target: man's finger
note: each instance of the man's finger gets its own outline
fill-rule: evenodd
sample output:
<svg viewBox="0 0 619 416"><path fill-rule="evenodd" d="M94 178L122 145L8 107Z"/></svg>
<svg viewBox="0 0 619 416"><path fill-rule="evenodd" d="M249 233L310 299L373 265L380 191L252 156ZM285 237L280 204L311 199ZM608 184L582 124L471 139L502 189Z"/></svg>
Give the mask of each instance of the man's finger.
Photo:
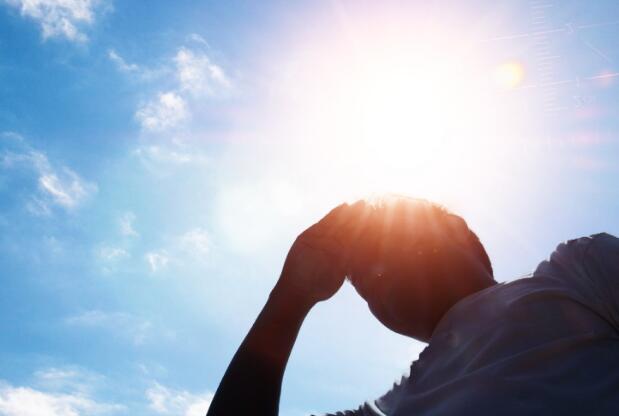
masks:
<svg viewBox="0 0 619 416"><path fill-rule="evenodd" d="M343 203L334 208L326 215L320 220L305 230L303 234L310 235L321 235L326 233L335 226L342 221L345 217L344 213L349 206L347 203Z"/></svg>
<svg viewBox="0 0 619 416"><path fill-rule="evenodd" d="M347 248L347 246L351 244L352 240L360 235L365 221L369 214L369 206L362 200L351 205L343 204L335 208L320 221L310 227L303 233L304 237L316 241L320 240L323 244L328 241L335 241L341 249Z"/></svg>
<svg viewBox="0 0 619 416"><path fill-rule="evenodd" d="M340 221L343 215L347 210L349 208L349 204L343 203L334 208L320 220L316 224L325 227L330 227L337 223L339 218Z"/></svg>
<svg viewBox="0 0 619 416"><path fill-rule="evenodd" d="M345 216L345 220L340 222L337 226L331 229L331 235L343 243L349 243L360 235L367 222L371 209L364 201L358 201L358 202L350 206Z"/></svg>
<svg viewBox="0 0 619 416"><path fill-rule="evenodd" d="M337 210L333 215L328 215L321 220L321 223L330 231L334 231L336 232L341 229L356 221L358 217L368 205L362 200L360 200L351 205L346 204L341 206L342 208Z"/></svg>

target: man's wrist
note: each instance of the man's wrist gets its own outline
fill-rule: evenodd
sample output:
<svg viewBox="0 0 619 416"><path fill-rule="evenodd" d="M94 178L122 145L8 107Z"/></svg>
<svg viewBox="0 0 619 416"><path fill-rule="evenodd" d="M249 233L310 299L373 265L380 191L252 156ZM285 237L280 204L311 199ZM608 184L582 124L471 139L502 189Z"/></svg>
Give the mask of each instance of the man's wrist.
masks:
<svg viewBox="0 0 619 416"><path fill-rule="evenodd" d="M277 321L284 321L286 322L300 320L304 319L316 302L308 297L307 294L301 292L291 287L281 285L278 283L273 289L270 294L265 309L269 309L270 315Z"/></svg>

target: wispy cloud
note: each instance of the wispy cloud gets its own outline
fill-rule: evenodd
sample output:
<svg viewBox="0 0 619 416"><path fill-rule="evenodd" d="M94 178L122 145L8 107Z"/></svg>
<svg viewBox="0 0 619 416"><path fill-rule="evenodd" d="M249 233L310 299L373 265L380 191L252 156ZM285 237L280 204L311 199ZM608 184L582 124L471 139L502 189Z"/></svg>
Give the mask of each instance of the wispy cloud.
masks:
<svg viewBox="0 0 619 416"><path fill-rule="evenodd" d="M154 326L152 322L148 320L132 314L121 312L107 312L99 310L89 310L67 318L65 319L65 323L69 326L102 330L109 331L118 337L130 340L135 345L141 345L149 338L154 335ZM162 330L159 335L171 336L172 334Z"/></svg>
<svg viewBox="0 0 619 416"><path fill-rule="evenodd" d="M189 167L192 169L210 166L211 161L210 157L206 155L204 151L198 148L187 145L180 141L174 140L171 143L142 145L135 149L133 153L142 165L153 174L159 176L165 176L175 172L182 167Z"/></svg>
<svg viewBox="0 0 619 416"><path fill-rule="evenodd" d="M142 79L155 81L165 74L168 78L172 74L172 82L164 81L168 88L156 92L155 96L140 105L135 113L135 118L139 123L144 131L153 132L160 132L174 128L182 124L191 118L191 103L199 99L211 98L222 95L232 87L232 82L222 67L214 61L206 52L208 45L202 37L193 33L188 39L193 43L195 47L180 46L174 56L166 59L164 64L159 68L153 69L134 63L130 63L112 48L108 52L109 58L121 72L138 74Z"/></svg>
<svg viewBox="0 0 619 416"><path fill-rule="evenodd" d="M135 150L135 153L142 161L150 163L160 163L183 164L192 162L195 158L194 154L187 152L180 151L174 148L157 145L141 146Z"/></svg>
<svg viewBox="0 0 619 416"><path fill-rule="evenodd" d="M136 112L135 117L138 121L144 130L151 131L162 131L176 126L190 117L190 112L184 98L175 91L158 93L157 97L141 106Z"/></svg>
<svg viewBox="0 0 619 416"><path fill-rule="evenodd" d="M201 228L195 228L183 234L179 237L179 244L182 250L194 256L201 257L201 258L205 256L209 253L211 246L211 238L208 232Z"/></svg>
<svg viewBox="0 0 619 416"><path fill-rule="evenodd" d="M40 171L39 183L40 187L54 203L68 209L72 209L77 206L96 190L96 186L86 182L80 178L77 174L68 168L64 167L59 171L55 171L50 167Z"/></svg>
<svg viewBox="0 0 619 416"><path fill-rule="evenodd" d="M167 267L170 261L170 258L168 254L164 249L159 251L155 251L147 252L144 257L148 265L151 272L155 273Z"/></svg>
<svg viewBox="0 0 619 416"><path fill-rule="evenodd" d="M134 223L136 219L136 215L132 212L124 212L119 219L119 226L121 235L127 237L138 237L139 233L134 229Z"/></svg>
<svg viewBox="0 0 619 416"><path fill-rule="evenodd" d="M163 77L168 76L175 70L168 64L153 68L133 62L131 62L124 57L114 47L107 50L107 55L109 59L114 65L118 71L126 75L143 82L150 82L159 80Z"/></svg>
<svg viewBox="0 0 619 416"><path fill-rule="evenodd" d="M132 248L134 239L140 236L134 227L134 223L136 219L136 215L132 211L127 211L118 216L116 222L118 229L118 233L121 238L111 242L102 242L94 247L95 260L101 268L101 272L106 275L114 274L120 270L126 271L127 262L132 256Z"/></svg>
<svg viewBox="0 0 619 416"><path fill-rule="evenodd" d="M40 25L43 38L46 39L54 37L65 38L71 41L80 42L84 42L88 39L86 35L83 31L84 28L93 24L97 10L103 1L99 0L4 0L5 3L13 7L18 8L22 16L32 19Z"/></svg>
<svg viewBox="0 0 619 416"><path fill-rule="evenodd" d="M46 368L39 370L34 373L34 383L33 387L55 392L78 392L82 395L92 395L96 389L105 383L105 379L102 375L74 366L68 366L64 367L56 367Z"/></svg>
<svg viewBox="0 0 619 416"><path fill-rule="evenodd" d="M230 87L230 82L227 77L222 68L211 61L211 60L205 53L189 49L185 47L181 47L178 51L174 59L176 66L176 72L181 90L196 95L204 95L211 96L216 94L223 89Z"/></svg>
<svg viewBox="0 0 619 416"><path fill-rule="evenodd" d="M144 256L145 261L151 273L156 273L171 268L184 267L189 265L192 267L199 265L204 265L208 262L213 244L211 235L208 231L200 227L196 227L183 233L168 237L166 243L156 250L149 251Z"/></svg>
<svg viewBox="0 0 619 416"><path fill-rule="evenodd" d="M35 373L35 384L42 386L38 388L30 386L15 386L5 381L0 380L0 414L4 416L68 416L113 414L125 410L125 406L102 402L95 399L92 394L93 387L90 376L86 377L83 372L73 369L68 370L60 369L47 369Z"/></svg>
<svg viewBox="0 0 619 416"><path fill-rule="evenodd" d="M137 64L133 63L127 63L124 58L119 55L113 48L108 51L108 56L117 66L120 71L127 72L135 72L140 70L140 68Z"/></svg>
<svg viewBox="0 0 619 416"><path fill-rule="evenodd" d="M107 262L113 262L130 257L129 253L125 250L119 247L107 246L103 246L98 249L97 252L99 258Z"/></svg>
<svg viewBox="0 0 619 416"><path fill-rule="evenodd" d="M188 266L204 265L211 257L211 252L213 245L211 234L205 229L201 227L194 227L182 233L165 236L161 244L142 251L138 248L133 247L132 240L127 239L114 243L102 243L94 248L94 254L104 275L117 272L120 267L129 268L136 266L135 262L128 262L133 256L143 262L140 268L145 267L152 274L161 274L168 270ZM138 235L132 227L132 222L134 217L132 213L125 213L121 218L121 235L127 237L134 237Z"/></svg>
<svg viewBox="0 0 619 416"><path fill-rule="evenodd" d="M210 47L208 43L204 37L196 33L190 33L192 34L188 35L187 40L200 44L206 47Z"/></svg>
<svg viewBox="0 0 619 416"><path fill-rule="evenodd" d="M131 257L131 253L126 249L120 246L108 244L104 244L95 248L94 253L96 262L99 267L102 274L105 275L112 275L117 274L119 270L126 270L127 262Z"/></svg>
<svg viewBox="0 0 619 416"><path fill-rule="evenodd" d="M66 166L54 164L49 159L46 154L33 148L27 144L24 138L14 133L0 133L0 169L13 170L25 169L26 171L33 172L36 179L36 189L32 193L26 207L31 213L38 215L50 215L54 206L70 211L75 209L81 205L97 191L97 185L82 178L75 172Z"/></svg>
<svg viewBox="0 0 619 416"><path fill-rule="evenodd" d="M150 404L150 408L159 414L165 415L184 416L203 416L207 412L213 397L213 393L193 394L184 390L177 390L169 388L155 382L152 387L146 391L146 396Z"/></svg>

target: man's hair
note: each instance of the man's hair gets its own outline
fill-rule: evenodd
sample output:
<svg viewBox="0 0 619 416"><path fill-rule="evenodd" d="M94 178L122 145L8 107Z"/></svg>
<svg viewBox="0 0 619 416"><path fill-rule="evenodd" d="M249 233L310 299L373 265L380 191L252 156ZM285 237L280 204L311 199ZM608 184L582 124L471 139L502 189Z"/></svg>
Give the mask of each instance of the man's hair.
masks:
<svg viewBox="0 0 619 416"><path fill-rule="evenodd" d="M477 235L468 226L465 220L440 205L426 200L397 195L389 195L367 200L370 207L370 221L381 230L375 229L374 235L378 237L381 233L383 238L394 239L421 255L437 250L437 242L447 239L461 246L469 253L480 261L492 277L493 269L488 255Z"/></svg>

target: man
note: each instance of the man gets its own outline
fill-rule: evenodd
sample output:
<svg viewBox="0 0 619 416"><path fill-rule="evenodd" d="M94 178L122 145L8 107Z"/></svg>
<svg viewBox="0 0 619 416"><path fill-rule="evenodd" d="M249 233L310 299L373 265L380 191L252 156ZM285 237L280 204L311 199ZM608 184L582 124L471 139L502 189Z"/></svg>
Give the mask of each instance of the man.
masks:
<svg viewBox="0 0 619 416"><path fill-rule="evenodd" d="M429 344L411 368L410 376L377 400L367 402L354 411L338 412L337 415L619 415L619 239L607 234L600 234L560 244L548 261L542 262L531 277L500 284L495 282L490 261L478 238L461 218L430 202L394 196L372 204L361 201L351 205L341 205L300 235L290 249L282 273L265 306L228 367L208 412L209 416L236 415L277 415L281 383L287 360L304 318L317 302L330 298L341 287L346 275L377 318L390 329Z"/></svg>

